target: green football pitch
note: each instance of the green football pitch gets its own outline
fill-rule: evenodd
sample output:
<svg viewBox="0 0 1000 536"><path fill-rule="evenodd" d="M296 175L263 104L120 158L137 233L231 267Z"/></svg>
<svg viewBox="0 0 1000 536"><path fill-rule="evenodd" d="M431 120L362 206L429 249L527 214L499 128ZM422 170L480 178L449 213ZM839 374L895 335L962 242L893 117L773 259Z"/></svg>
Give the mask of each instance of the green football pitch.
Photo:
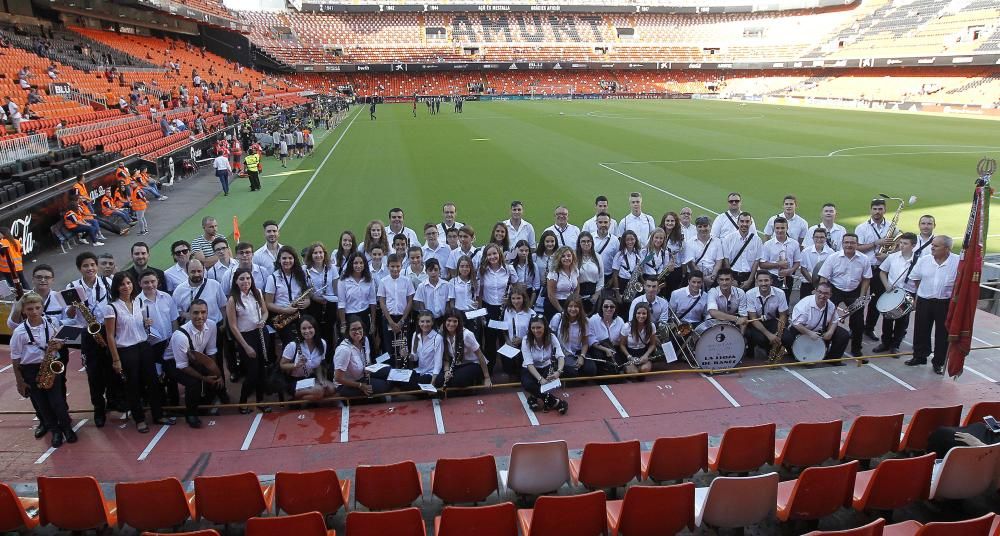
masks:
<svg viewBox="0 0 1000 536"><path fill-rule="evenodd" d="M938 218L938 232L958 236L965 230L978 159L1000 155L1000 122L951 117L774 106L712 101L514 101L506 102L466 102L464 114L455 114L444 104L439 115L430 115L422 103L413 118L410 104L379 105L376 120L370 120L367 107L354 107L336 129L325 134L313 155L282 168L272 159L265 160L264 196L245 193L245 182L238 182L231 197L216 197L198 215L178 226L164 241L197 236L202 215L214 215L220 222L220 231L230 236L232 215L238 216L244 240L261 242L261 222L270 219L283 222L280 241L300 248L317 239L334 248L341 230L351 229L360 237L370 219L387 220L389 208L403 207L407 225L421 233L424 222L441 220L441 205L449 200L458 206L458 220L475 226L481 244L494 223L507 218L511 200L522 200L526 217L539 232L552 223L554 206L564 203L570 210L570 222L580 225L593 214L594 197L603 194L610 198L610 211L616 219L626 214L628 192L642 192L645 211L658 219L664 212L691 205L696 216L723 210L728 192L741 191L745 207L760 223L779 211L784 194L797 195L801 213L811 225L817 222L823 202L837 203L840 222L850 229L866 219L870 200L879 193L901 198L918 197L916 205L904 209L899 227L915 231L917 217L928 212ZM159 247L153 261L169 265L167 248ZM897 207L890 201L888 218Z"/></svg>

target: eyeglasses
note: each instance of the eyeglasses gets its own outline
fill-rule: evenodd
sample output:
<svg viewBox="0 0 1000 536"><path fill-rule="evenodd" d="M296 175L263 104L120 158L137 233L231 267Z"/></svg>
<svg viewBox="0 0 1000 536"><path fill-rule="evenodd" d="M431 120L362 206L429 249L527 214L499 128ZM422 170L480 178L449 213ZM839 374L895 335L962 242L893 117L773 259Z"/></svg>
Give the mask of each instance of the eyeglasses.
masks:
<svg viewBox="0 0 1000 536"><path fill-rule="evenodd" d="M188 254L190 251L190 249L178 249L180 250L176 250L172 253L175 255L179 255Z"/></svg>
<svg viewBox="0 0 1000 536"><path fill-rule="evenodd" d="M214 252L218 253L226 251L227 248L226 247L222 247L220 248L216 248L215 247Z"/></svg>
<svg viewBox="0 0 1000 536"><path fill-rule="evenodd" d="M606 304L601 307L604 309L614 309L617 307L613 304Z"/></svg>
<svg viewBox="0 0 1000 536"><path fill-rule="evenodd" d="M738 199L734 200L728 200L728 203L733 204L738 203L741 201Z"/></svg>

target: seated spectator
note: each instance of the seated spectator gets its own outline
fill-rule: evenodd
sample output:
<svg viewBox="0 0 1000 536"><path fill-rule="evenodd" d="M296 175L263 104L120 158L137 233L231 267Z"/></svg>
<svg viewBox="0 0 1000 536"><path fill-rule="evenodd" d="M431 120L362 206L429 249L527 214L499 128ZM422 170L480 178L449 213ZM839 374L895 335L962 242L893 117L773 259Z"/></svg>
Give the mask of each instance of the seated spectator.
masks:
<svg viewBox="0 0 1000 536"><path fill-rule="evenodd" d="M43 102L42 99L37 89L38 88L32 88L28 95L28 101L27 101L29 105Z"/></svg>
<svg viewBox="0 0 1000 536"><path fill-rule="evenodd" d="M59 74L55 64L53 62L47 69L47 73L50 79L52 80L56 80Z"/></svg>
<svg viewBox="0 0 1000 536"><path fill-rule="evenodd" d="M937 459L943 459L950 449L957 446L982 446L1000 443L1000 433L993 432L984 422L976 422L964 427L941 427L932 432L928 439L928 451L935 451Z"/></svg>
<svg viewBox="0 0 1000 536"><path fill-rule="evenodd" d="M124 96L120 96L118 100L118 104L120 108L122 111L126 111L128 107L128 103L125 98Z"/></svg>
<svg viewBox="0 0 1000 536"><path fill-rule="evenodd" d="M188 129L187 125L185 124L183 120L178 117L174 120L173 124L175 131L180 132L187 131Z"/></svg>

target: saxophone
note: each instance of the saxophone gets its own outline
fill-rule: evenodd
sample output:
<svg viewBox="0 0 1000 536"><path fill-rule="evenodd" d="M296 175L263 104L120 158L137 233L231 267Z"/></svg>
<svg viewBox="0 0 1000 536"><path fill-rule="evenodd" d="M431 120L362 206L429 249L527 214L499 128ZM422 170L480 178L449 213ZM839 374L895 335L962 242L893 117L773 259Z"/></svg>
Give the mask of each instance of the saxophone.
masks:
<svg viewBox="0 0 1000 536"><path fill-rule="evenodd" d="M885 194L880 193L879 196L884 199L898 201L898 205L884 238L893 240L876 250L876 256L883 256L887 255L897 247L898 239L896 235L898 223L902 210L907 201L900 198L891 197ZM911 196L908 201L910 205L916 202L916 196Z"/></svg>
<svg viewBox="0 0 1000 536"><path fill-rule="evenodd" d="M297 309L291 313L283 313L275 315L273 322L274 327L277 329L282 329L292 322L301 318L301 312ZM300 301L310 294L315 288L311 285L303 291L300 295L290 302L290 304L294 304Z"/></svg>
<svg viewBox="0 0 1000 536"><path fill-rule="evenodd" d="M646 257L633 268L631 276L626 286L623 296L623 303L630 303L635 297L643 292L643 283L642 281L643 271L641 267L652 259L652 254L648 253Z"/></svg>
<svg viewBox="0 0 1000 536"><path fill-rule="evenodd" d="M787 351L781 341L782 334L787 326L787 314L784 316L779 316L776 332L776 334L778 341L771 346L768 356L768 363L774 363L782 359L787 353Z"/></svg>
<svg viewBox="0 0 1000 536"><path fill-rule="evenodd" d="M659 283L663 283L666 278L670 275L676 267L673 254L665 246L664 248L666 252L669 257L669 260L663 268L657 275L656 278Z"/></svg>
<svg viewBox="0 0 1000 536"><path fill-rule="evenodd" d="M95 340L99 346L106 348L107 344L101 332L102 326L98 321L95 315L85 303L78 300L71 303L70 305L76 308L82 315L87 325L86 327L87 331Z"/></svg>
<svg viewBox="0 0 1000 536"><path fill-rule="evenodd" d="M45 350L45 353L36 379L37 387L40 389L47 390L52 388L56 377L65 371L65 367L63 363L58 360L58 352L57 348L59 341L54 339L50 339Z"/></svg>

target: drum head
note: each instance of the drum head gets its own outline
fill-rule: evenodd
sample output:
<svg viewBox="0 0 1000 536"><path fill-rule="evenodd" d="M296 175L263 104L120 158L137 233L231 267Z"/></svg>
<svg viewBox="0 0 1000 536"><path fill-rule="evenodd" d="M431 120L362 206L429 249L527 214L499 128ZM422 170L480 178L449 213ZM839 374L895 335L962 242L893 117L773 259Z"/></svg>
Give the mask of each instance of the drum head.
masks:
<svg viewBox="0 0 1000 536"><path fill-rule="evenodd" d="M878 299L876 303L876 307L879 312L883 314L892 311L902 305L906 299L907 293L901 289L892 289L894 290L884 292Z"/></svg>
<svg viewBox="0 0 1000 536"><path fill-rule="evenodd" d="M699 326L700 335L695 346L695 360L700 369L715 370L733 368L740 362L744 354L746 344L741 332L734 324L723 321L702 330L703 324Z"/></svg>
<svg viewBox="0 0 1000 536"><path fill-rule="evenodd" d="M815 362L822 361L825 357L827 348L825 342L821 339L816 339L803 335L799 335L792 344L792 351L796 360L802 362Z"/></svg>

